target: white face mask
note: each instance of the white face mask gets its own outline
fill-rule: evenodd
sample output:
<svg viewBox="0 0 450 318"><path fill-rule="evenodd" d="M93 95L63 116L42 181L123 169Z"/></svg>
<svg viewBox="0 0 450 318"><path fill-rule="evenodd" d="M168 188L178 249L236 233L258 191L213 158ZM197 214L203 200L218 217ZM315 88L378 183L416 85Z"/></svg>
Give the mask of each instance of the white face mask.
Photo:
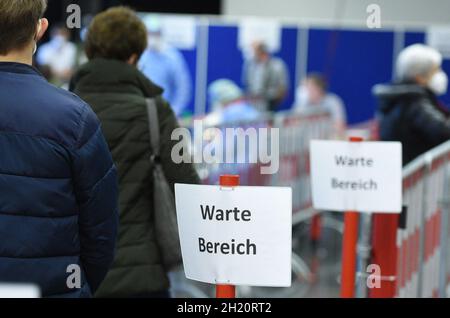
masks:
<svg viewBox="0 0 450 318"><path fill-rule="evenodd" d="M428 88L434 93L439 96L442 95L446 94L448 85L448 78L446 74L446 73L441 70L433 75L431 79L428 84Z"/></svg>
<svg viewBox="0 0 450 318"><path fill-rule="evenodd" d="M159 51L161 50L163 45L163 41L161 37L159 36L149 36L148 39L148 48L155 51Z"/></svg>
<svg viewBox="0 0 450 318"><path fill-rule="evenodd" d="M254 60L255 56L255 52L254 51L251 47L247 46L248 47L244 47L242 51L244 59L249 61Z"/></svg>
<svg viewBox="0 0 450 318"><path fill-rule="evenodd" d="M211 106L211 111L213 112L217 112L221 110L222 110L223 106L220 102L214 102Z"/></svg>
<svg viewBox="0 0 450 318"><path fill-rule="evenodd" d="M309 96L308 91L304 85L300 85L297 89L296 92L296 96L295 101L296 99L296 104L299 105L303 106L308 104L309 102Z"/></svg>

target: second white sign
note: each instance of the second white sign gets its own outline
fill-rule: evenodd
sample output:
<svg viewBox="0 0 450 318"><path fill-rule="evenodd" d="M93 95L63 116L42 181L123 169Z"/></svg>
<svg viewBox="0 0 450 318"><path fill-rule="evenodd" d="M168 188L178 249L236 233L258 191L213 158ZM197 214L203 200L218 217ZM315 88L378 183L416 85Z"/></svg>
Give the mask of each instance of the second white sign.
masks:
<svg viewBox="0 0 450 318"><path fill-rule="evenodd" d="M385 213L400 213L402 209L402 147L400 142L355 142L333 141L312 141L310 158L311 164L311 174L313 205L317 210L370 212Z"/></svg>

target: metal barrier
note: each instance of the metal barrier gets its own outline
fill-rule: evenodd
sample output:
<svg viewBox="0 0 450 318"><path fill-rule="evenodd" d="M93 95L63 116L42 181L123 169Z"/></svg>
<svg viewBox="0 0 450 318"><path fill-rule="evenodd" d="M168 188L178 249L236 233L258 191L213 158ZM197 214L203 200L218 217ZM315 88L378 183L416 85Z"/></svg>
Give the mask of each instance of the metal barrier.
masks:
<svg viewBox="0 0 450 318"><path fill-rule="evenodd" d="M319 112L307 114L294 114L290 112L282 112L274 114L265 114L260 120L252 122L239 122L211 127L205 126L204 129L211 128L217 128L223 132L227 128L271 128L279 128L279 171L274 174L262 174L259 169L264 165L260 162L237 164L220 163L214 164L199 163L195 166L204 184L217 184L218 176L222 174L239 174L242 185L257 186L282 186L291 187L293 192L293 204L294 224L314 215L311 206L309 152L309 142L313 139L329 139L332 133L333 125L330 117L327 113ZM214 136L206 137L205 143L209 142Z"/></svg>
<svg viewBox="0 0 450 318"><path fill-rule="evenodd" d="M404 188L405 203L412 208L408 213L408 220L406 230L399 230L398 248L404 255L402 261L402 269L408 265L408 256L412 256L412 263L406 271L398 271L401 276L397 289L397 297L445 297L449 273L447 254L449 236L448 211L448 202L449 191L448 184L450 164L450 141L427 153L405 168L404 176L405 190Z"/></svg>
<svg viewBox="0 0 450 318"><path fill-rule="evenodd" d="M280 114L274 117L274 122L276 127L280 128L280 169L278 174L273 175L271 186L284 186L291 187L293 192L293 210L294 216L300 212L308 211L312 206L310 179L309 144L312 139L331 139L333 125L330 117L326 114L302 115ZM298 220L298 218L293 219Z"/></svg>
<svg viewBox="0 0 450 318"><path fill-rule="evenodd" d="M387 289L387 293L372 292L372 297L449 297L447 291L450 286L450 262L448 249L450 241L449 228L450 154L450 141L449 141L419 157L404 168L403 175L403 198L404 204L407 209L405 228L395 230L396 242L394 252L381 267L382 272L386 273L385 269L393 266L393 273L388 273L395 288ZM374 223L374 231L389 236L396 221L387 226L381 222L378 224ZM389 249L391 243L379 244L379 239L374 237L373 246L373 255L382 249ZM382 260L378 259L375 263Z"/></svg>
<svg viewBox="0 0 450 318"><path fill-rule="evenodd" d="M450 141L421 156L403 169L403 200L408 213L403 228L399 228L400 217L396 215L373 214L365 220L368 225L363 227L360 231L367 231L364 241L360 241L360 257L365 256L370 263L381 265L381 288L374 288L370 290L364 290L365 281L360 281L358 288L360 297L445 297L450 296L450 227ZM203 183L208 184L216 184L220 174L236 173L240 175L243 184L257 186L287 186L293 189L293 223L297 224L304 221L311 221L312 217L318 214L311 206L309 157L309 140L314 139L330 139L332 132L331 119L325 113L321 114L298 115L290 113L280 113L273 115L267 115L257 122L234 123L216 127L221 130L228 128L279 128L280 145L279 171L272 175L264 175L260 173L261 163L231 164L196 164ZM363 280L367 277L363 272L366 264L360 260L360 275ZM369 123L368 127L372 135L376 135L376 125ZM303 268L299 272L308 272L301 266L296 267ZM299 258L300 266L304 262ZM252 291L248 291L248 295L253 295Z"/></svg>
<svg viewBox="0 0 450 318"><path fill-rule="evenodd" d="M215 126L203 125L203 147L214 139L214 131L208 132L207 128L216 128L215 133L225 132L227 128L257 128L278 128L279 138L279 170L274 174L262 174L260 168L265 165L258 161L251 163L196 163L196 168L203 184L217 184L221 174L239 174L242 185L257 186L284 186L292 188L293 198L293 225L305 221L309 221L318 213L312 209L310 185L309 144L311 139L329 139L333 132L332 120L328 113L322 112L317 112L306 114L294 114L290 112L281 112L274 114L265 114L257 121L236 122ZM308 289L304 286L298 286L293 292L288 289L272 289L240 287L237 293L242 297L287 297L306 293ZM293 280L310 281L312 275L310 269L303 259L293 252L292 261ZM196 297L203 292L205 297L211 293L204 286L190 282L177 284L178 290L174 291L178 295L188 295ZM185 122L181 125L193 129L193 122ZM195 157L195 152L199 149L191 149ZM268 133L269 143L271 135ZM223 149L228 152L231 149Z"/></svg>

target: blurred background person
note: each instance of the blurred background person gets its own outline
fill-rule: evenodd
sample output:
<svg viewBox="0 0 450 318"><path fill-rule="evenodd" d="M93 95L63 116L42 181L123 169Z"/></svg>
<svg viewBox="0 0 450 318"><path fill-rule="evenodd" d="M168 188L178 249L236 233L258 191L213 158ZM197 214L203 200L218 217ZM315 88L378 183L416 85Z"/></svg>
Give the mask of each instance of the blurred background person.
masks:
<svg viewBox="0 0 450 318"><path fill-rule="evenodd" d="M335 94L328 91L328 84L324 76L318 73L309 73L297 88L294 107L294 111L298 113L307 113L325 111L331 115L334 126L334 137L344 137L347 124L345 107L341 98Z"/></svg>
<svg viewBox="0 0 450 318"><path fill-rule="evenodd" d="M396 62L396 74L397 78L394 83L386 85L378 85L374 87L374 93L379 100L379 109L380 139L387 141L400 141L403 145L403 163L406 164L425 152L450 139L450 112L441 105L436 97L446 93L448 85L448 77L442 69L442 55L435 49L422 44L414 44L404 49L399 55Z"/></svg>
<svg viewBox="0 0 450 318"><path fill-rule="evenodd" d="M168 101L177 116L181 116L185 112L190 100L192 96L191 77L189 70L182 54L174 47L165 42L162 31L162 22L157 16L149 16L144 19L148 34L148 47L142 55L138 64L141 71L153 82L164 89L163 97Z"/></svg>
<svg viewBox="0 0 450 318"><path fill-rule="evenodd" d="M140 72L136 66L137 62L147 46L147 32L145 26L133 11L124 7L114 7L97 15L93 20L87 33L86 43L86 52L89 62L81 67L71 82L71 89L89 102L101 121L104 133L118 170L119 180L119 193L120 221L117 253L112 267L96 294L97 297L169 297L169 285L168 272L172 269L163 267L162 254L171 252L160 250L156 233L154 220L153 183L152 164L150 160L152 152L150 141L147 108L147 99L154 99L157 106L160 135L160 160L167 180L173 192L174 183L194 184L200 182L192 164L175 164L171 157L172 148L179 142L171 139L171 134L178 126L177 120L170 106L162 97L163 90L154 84Z"/></svg>
<svg viewBox="0 0 450 318"><path fill-rule="evenodd" d="M226 79L219 79L210 84L208 90L208 94L212 111L205 119L205 123L209 125L219 125L229 123L236 123L242 121L251 121L256 120L260 117L260 113L250 104L246 100L242 91L233 81Z"/></svg>
<svg viewBox="0 0 450 318"><path fill-rule="evenodd" d="M220 79L211 83L208 88L208 95L210 104L212 108L212 112L204 118L204 124L208 126L215 126L221 127L222 134L226 134L226 127L240 127L244 129L251 128L257 129L259 125L265 126L256 120L261 118L262 113L260 112L247 101L242 91L233 81L226 79ZM234 158L234 163L225 163L221 165L221 173L227 170L229 174L238 174L247 170L251 162L257 162L257 158L254 153L250 153L249 145L244 145L245 148L238 151L237 144L232 147L227 146L225 142L222 146L227 158ZM204 135L205 141L212 143L216 140L214 133L209 133ZM211 177L216 180L219 178L220 174L211 168ZM238 157L237 153L246 154L242 157ZM240 164L235 164L238 162L243 162ZM258 144L258 147L262 146Z"/></svg>
<svg viewBox="0 0 450 318"><path fill-rule="evenodd" d="M57 86L63 86L68 84L73 73L77 58L77 46L70 41L71 35L70 31L63 24L59 24L52 28L50 41L41 45L38 50L36 57L36 61L40 68L48 68L50 72L49 80Z"/></svg>
<svg viewBox="0 0 450 318"><path fill-rule="evenodd" d="M255 42L252 46L252 56L245 61L243 68L243 82L247 97L262 111L276 111L278 107L287 95L289 88L289 77L286 64L282 59L272 56L265 43L259 42Z"/></svg>

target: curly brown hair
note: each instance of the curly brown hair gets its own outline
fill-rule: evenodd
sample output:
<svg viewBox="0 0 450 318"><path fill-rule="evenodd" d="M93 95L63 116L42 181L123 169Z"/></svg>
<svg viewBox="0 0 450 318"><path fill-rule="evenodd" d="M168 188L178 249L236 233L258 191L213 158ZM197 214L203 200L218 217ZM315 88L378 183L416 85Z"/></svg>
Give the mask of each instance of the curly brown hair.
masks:
<svg viewBox="0 0 450 318"><path fill-rule="evenodd" d="M0 55L6 55L12 51L22 49L27 45L28 45L35 35L39 19L42 18L47 6L47 0L0 0Z"/></svg>
<svg viewBox="0 0 450 318"><path fill-rule="evenodd" d="M89 59L99 58L114 59L122 61L127 61L135 53L139 58L147 47L147 33L145 25L139 18L134 11L126 7L120 6L111 8L95 16L88 30L85 46L85 50L86 54Z"/></svg>

